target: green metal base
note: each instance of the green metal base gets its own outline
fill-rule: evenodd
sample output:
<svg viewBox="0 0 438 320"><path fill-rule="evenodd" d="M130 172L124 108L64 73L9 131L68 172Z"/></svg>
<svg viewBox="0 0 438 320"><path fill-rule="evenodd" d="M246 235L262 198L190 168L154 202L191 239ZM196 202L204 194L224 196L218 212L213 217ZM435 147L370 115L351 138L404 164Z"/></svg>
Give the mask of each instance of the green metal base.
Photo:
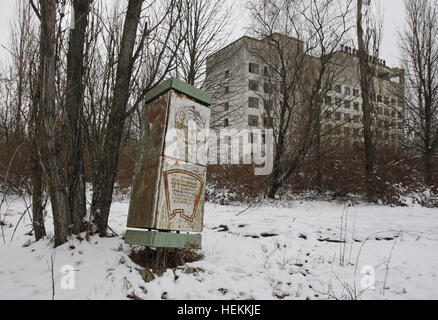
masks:
<svg viewBox="0 0 438 320"><path fill-rule="evenodd" d="M141 246L161 248L174 248L197 249L201 249L201 242L202 238L201 234L190 234L172 233L168 232L131 230L127 230L125 237L125 243L133 245L137 245Z"/></svg>

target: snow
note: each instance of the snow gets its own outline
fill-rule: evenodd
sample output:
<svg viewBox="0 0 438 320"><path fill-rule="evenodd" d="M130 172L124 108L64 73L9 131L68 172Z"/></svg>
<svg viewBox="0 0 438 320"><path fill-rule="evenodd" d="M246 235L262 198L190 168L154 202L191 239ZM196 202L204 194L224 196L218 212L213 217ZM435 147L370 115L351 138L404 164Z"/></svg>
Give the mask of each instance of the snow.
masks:
<svg viewBox="0 0 438 320"><path fill-rule="evenodd" d="M383 299L438 299L438 210L412 205L408 207L392 207L363 204L349 206L344 203L313 201L268 202L256 207L237 205L224 206L206 203L203 237L202 260L167 272L148 283L144 282L137 269L142 269L128 258L131 248L123 242L129 202L117 201L112 206L109 225L120 236L106 239L93 237L90 242L74 239L54 251L52 242L48 239L35 243L33 237L25 234L31 230L30 218L26 212L11 242L12 234L22 213L27 209L23 199L8 197L8 204L3 206L1 219L5 219L7 225L3 226L4 240L0 229L0 299L52 299L51 258L54 264L55 299L126 299L133 293L143 299ZM53 234L52 220L49 208L46 223L49 234ZM75 270L71 273L65 273L65 267ZM71 291L66 283L75 286ZM73 274L74 282L68 281ZM342 238L346 243L338 243Z"/></svg>

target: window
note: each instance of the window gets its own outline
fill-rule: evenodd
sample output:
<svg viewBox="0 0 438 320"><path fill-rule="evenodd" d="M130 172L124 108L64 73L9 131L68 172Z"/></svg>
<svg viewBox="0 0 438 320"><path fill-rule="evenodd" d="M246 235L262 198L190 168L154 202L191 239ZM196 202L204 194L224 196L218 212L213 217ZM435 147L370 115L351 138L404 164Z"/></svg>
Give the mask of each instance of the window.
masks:
<svg viewBox="0 0 438 320"><path fill-rule="evenodd" d="M377 127L380 128L384 127L383 126L383 120L381 119L379 119L377 123Z"/></svg>
<svg viewBox="0 0 438 320"><path fill-rule="evenodd" d="M332 100L331 96L326 96L325 99L326 106L327 105L331 106L332 104Z"/></svg>
<svg viewBox="0 0 438 320"><path fill-rule="evenodd" d="M263 120L263 124L265 128L270 128L271 126L270 127L270 122L268 117L264 117Z"/></svg>
<svg viewBox="0 0 438 320"><path fill-rule="evenodd" d="M224 111L228 111L229 109L229 102L225 102L224 105Z"/></svg>
<svg viewBox="0 0 438 320"><path fill-rule="evenodd" d="M335 91L338 93L342 93L342 89L341 85L336 85L335 87Z"/></svg>
<svg viewBox="0 0 438 320"><path fill-rule="evenodd" d="M254 63L249 63L249 72L255 74L257 74L258 76L259 72L259 65Z"/></svg>
<svg viewBox="0 0 438 320"><path fill-rule="evenodd" d="M397 112L394 110L392 110L391 115L394 119L395 118L397 117Z"/></svg>
<svg viewBox="0 0 438 320"><path fill-rule="evenodd" d="M388 109L384 109L384 115L386 116L390 116L390 110Z"/></svg>
<svg viewBox="0 0 438 320"><path fill-rule="evenodd" d="M226 70L225 73L225 78L227 78L231 75L230 74L229 70Z"/></svg>
<svg viewBox="0 0 438 320"><path fill-rule="evenodd" d="M229 120L228 119L224 119L224 125L223 123L224 127L228 127L229 125Z"/></svg>
<svg viewBox="0 0 438 320"><path fill-rule="evenodd" d="M380 103L382 102L382 97L383 96L379 95L377 97L377 102Z"/></svg>
<svg viewBox="0 0 438 320"><path fill-rule="evenodd" d="M383 109L380 107L377 108L377 113L378 115L382 115L383 113Z"/></svg>
<svg viewBox="0 0 438 320"><path fill-rule="evenodd" d="M403 129L403 122L399 122L398 125L398 129L401 130Z"/></svg>
<svg viewBox="0 0 438 320"><path fill-rule="evenodd" d="M354 105L354 110L359 111L360 110L360 106L358 102L355 102Z"/></svg>
<svg viewBox="0 0 438 320"><path fill-rule="evenodd" d="M249 90L254 91L258 91L259 89L259 82L254 80L249 80Z"/></svg>
<svg viewBox="0 0 438 320"><path fill-rule="evenodd" d="M341 121L342 114L340 112L336 112L335 115L335 120L337 121Z"/></svg>
<svg viewBox="0 0 438 320"><path fill-rule="evenodd" d="M248 117L248 124L250 127L254 127L258 126L258 116L250 115Z"/></svg>
<svg viewBox="0 0 438 320"><path fill-rule="evenodd" d="M351 132L350 128L349 127L345 127L344 130L345 137L346 136L350 136Z"/></svg>
<svg viewBox="0 0 438 320"><path fill-rule="evenodd" d="M360 123L360 116L354 116L354 123Z"/></svg>
<svg viewBox="0 0 438 320"><path fill-rule="evenodd" d="M344 106L346 109L350 109L351 105L350 101L345 101Z"/></svg>
<svg viewBox="0 0 438 320"><path fill-rule="evenodd" d="M224 92L226 93L224 94L229 94L230 92L229 87L225 87Z"/></svg>
<svg viewBox="0 0 438 320"><path fill-rule="evenodd" d="M332 118L332 115L330 111L326 110L324 113L324 118L328 119L329 120L333 119Z"/></svg>
<svg viewBox="0 0 438 320"><path fill-rule="evenodd" d="M351 119L350 114L346 113L344 115L344 120L346 121L350 121Z"/></svg>
<svg viewBox="0 0 438 320"><path fill-rule="evenodd" d="M268 66L264 66L264 74L265 76L269 76L270 75L269 68Z"/></svg>
<svg viewBox="0 0 438 320"><path fill-rule="evenodd" d="M249 100L248 104L249 108L251 108L258 109L259 107L259 100L258 98L250 97L249 96Z"/></svg>
<svg viewBox="0 0 438 320"><path fill-rule="evenodd" d="M372 102L376 102L376 98L375 94L370 94L370 99Z"/></svg>
<svg viewBox="0 0 438 320"><path fill-rule="evenodd" d="M345 95L351 95L351 88L349 87L345 87Z"/></svg>
<svg viewBox="0 0 438 320"><path fill-rule="evenodd" d="M361 92L357 89L353 89L353 96L355 97L359 97L360 93Z"/></svg>
<svg viewBox="0 0 438 320"><path fill-rule="evenodd" d="M385 129L386 131L390 130L390 125L389 121L385 121L384 123L385 125Z"/></svg>
<svg viewBox="0 0 438 320"><path fill-rule="evenodd" d="M264 84L264 92L269 94L273 92L272 87L272 85L266 82Z"/></svg>
<svg viewBox="0 0 438 320"><path fill-rule="evenodd" d="M335 104L337 107L341 107L342 105L342 99L340 98L336 98L335 100Z"/></svg>
<svg viewBox="0 0 438 320"><path fill-rule="evenodd" d="M396 106L396 99L392 98L394 99L391 99L391 104L392 106Z"/></svg>
<svg viewBox="0 0 438 320"><path fill-rule="evenodd" d="M389 97L384 97L384 103L387 105L389 105L390 101Z"/></svg>

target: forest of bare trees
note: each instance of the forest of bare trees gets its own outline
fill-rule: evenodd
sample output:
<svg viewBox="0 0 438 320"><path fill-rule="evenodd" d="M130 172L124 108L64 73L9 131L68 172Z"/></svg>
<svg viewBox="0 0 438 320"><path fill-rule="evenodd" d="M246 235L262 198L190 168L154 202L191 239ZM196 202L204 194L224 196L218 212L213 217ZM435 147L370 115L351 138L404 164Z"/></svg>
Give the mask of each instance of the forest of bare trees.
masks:
<svg viewBox="0 0 438 320"><path fill-rule="evenodd" d="M46 236L45 219L49 207L54 223L54 246L65 244L71 236L85 232L106 237L113 233L108 224L112 201L122 173L132 180L132 170L125 169L126 163L134 164L136 144L140 130L143 99L152 88L172 76L219 95L223 92L223 84L206 80L206 59L229 43L234 9L227 0L168 0L158 1L136 0L119 1L91 0L18 0L11 24L8 64L0 70L0 191L4 194L17 194L29 199L27 212L31 217L36 241ZM247 32L253 37L267 40L263 51L250 41L245 44L248 50L268 67L263 73L269 98L264 97L266 126L274 131L274 171L259 187L264 196L275 198L283 186L293 184L307 169L312 173L311 183L317 192L338 190L326 181L336 181L338 174L327 172L328 155L341 167L341 155L334 153L328 139L334 128L329 125L337 109L327 103L327 96L344 76L347 68L357 68L360 80L363 116L361 121L364 143L354 153L359 158L356 177L369 200L378 201L376 184L403 183L395 178L382 178L381 172L397 172L397 165L411 163L412 180L417 181L417 168L421 168L421 187L437 187L438 115L438 2L434 0L406 0L407 24L400 32L401 63L407 77L403 96L405 137L397 147L378 155L373 121L376 110L370 98L376 95L374 79L375 66L367 57L378 56L382 38L382 19L377 16L371 17L363 0L341 0L262 0L247 2L251 25ZM359 63L353 66L337 52L343 44L357 46ZM240 106L227 111L227 117L242 110ZM5 199L0 197L0 221ZM394 158L383 160L390 152L394 152ZM291 42L284 37L298 39Z"/></svg>
<svg viewBox="0 0 438 320"><path fill-rule="evenodd" d="M406 126L409 139L405 146L415 151L422 159L424 183L429 186L437 182L433 180L434 165L433 161L438 149L438 32L438 1L406 0L407 25L400 35L400 44L402 56L402 64L407 76L406 92L404 98L406 113Z"/></svg>

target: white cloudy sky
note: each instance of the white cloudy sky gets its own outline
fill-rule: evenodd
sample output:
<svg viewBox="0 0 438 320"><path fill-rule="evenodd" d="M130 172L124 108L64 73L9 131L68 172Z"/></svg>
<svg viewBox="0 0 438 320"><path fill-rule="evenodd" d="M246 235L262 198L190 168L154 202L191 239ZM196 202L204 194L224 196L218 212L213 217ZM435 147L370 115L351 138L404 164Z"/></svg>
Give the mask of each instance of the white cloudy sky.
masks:
<svg viewBox="0 0 438 320"><path fill-rule="evenodd" d="M397 43L397 28L403 26L405 20L403 0L382 0L384 7L385 22L384 27L384 37L382 45L382 51L381 58L385 59L390 66L397 66L399 54ZM9 23L10 19L14 14L15 5L17 0L0 0L0 62L3 62L7 56L7 51L2 47L4 46L8 47L9 31ZM244 6L245 1L241 1L227 0L234 3L235 7L241 14L236 15L233 30L234 30L233 39L245 33L244 29L247 23L247 21Z"/></svg>

